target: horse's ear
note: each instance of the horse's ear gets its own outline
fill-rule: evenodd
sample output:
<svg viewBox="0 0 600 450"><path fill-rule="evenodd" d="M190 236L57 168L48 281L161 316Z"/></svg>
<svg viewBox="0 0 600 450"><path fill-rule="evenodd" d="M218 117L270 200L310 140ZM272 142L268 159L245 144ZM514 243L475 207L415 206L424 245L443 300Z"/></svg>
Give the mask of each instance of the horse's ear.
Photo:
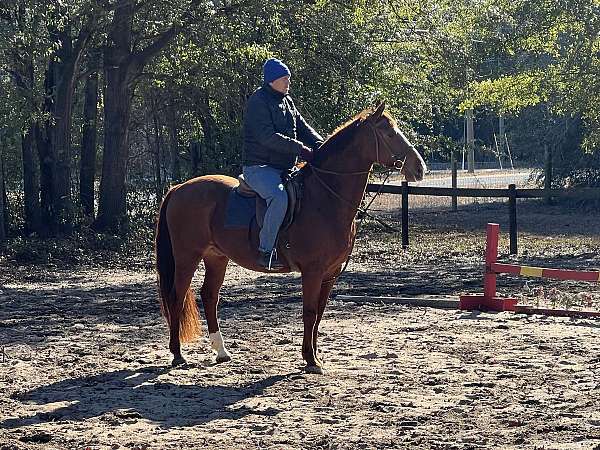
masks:
<svg viewBox="0 0 600 450"><path fill-rule="evenodd" d="M372 123L376 123L381 117L386 107L385 102L382 101L373 113L369 116L368 120L372 122Z"/></svg>

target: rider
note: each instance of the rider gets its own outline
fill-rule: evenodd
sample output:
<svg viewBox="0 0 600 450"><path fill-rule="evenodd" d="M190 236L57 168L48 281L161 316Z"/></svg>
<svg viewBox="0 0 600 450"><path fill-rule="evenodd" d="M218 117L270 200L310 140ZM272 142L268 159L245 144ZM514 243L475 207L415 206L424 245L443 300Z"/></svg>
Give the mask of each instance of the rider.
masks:
<svg viewBox="0 0 600 450"><path fill-rule="evenodd" d="M296 108L288 93L290 82L290 69L281 61L272 57L263 64L264 83L248 99L244 123L244 145L243 172L246 182L268 203L260 236L258 265L268 270L277 270L283 267L274 250L277 234L285 216L288 202L287 195L281 179L282 173L293 166L298 155L309 162L312 158L314 149L322 144L323 138L312 128L307 123Z"/></svg>

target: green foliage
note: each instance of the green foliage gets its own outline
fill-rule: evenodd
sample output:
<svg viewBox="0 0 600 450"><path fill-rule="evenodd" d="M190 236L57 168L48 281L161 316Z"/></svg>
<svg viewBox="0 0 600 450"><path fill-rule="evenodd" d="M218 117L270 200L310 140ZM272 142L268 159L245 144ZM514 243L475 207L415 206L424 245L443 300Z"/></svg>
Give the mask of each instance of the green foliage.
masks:
<svg viewBox="0 0 600 450"><path fill-rule="evenodd" d="M482 147L493 148L493 125L484 136L485 117L501 113L505 116L513 154L518 159L541 162L544 145L552 145L560 183L581 183L597 181L597 156L600 143L600 4L597 0L355 0L344 2L330 0L215 2L204 3L187 0L136 2L131 50L137 52L173 26L182 30L164 51L154 56L137 79L129 135L129 183L143 185L131 195L130 232L151 225L158 197L172 181L212 172L235 174L240 170L245 99L261 84L261 65L267 57L276 56L287 62L292 71L292 94L303 115L325 136L360 111L384 99L408 136L429 159L448 160L451 153L461 146L462 115L465 109L474 108ZM84 80L84 72L102 65L100 50L107 40L115 8L131 1L65 0L56 3L37 0L7 0L0 5L0 136L6 163L9 191L22 187L20 135L31 123L49 120L43 104L53 94L44 91L44 77L50 61L59 57L61 48L55 32L69 30L75 36L90 17L94 17L93 37L83 59L79 81ZM13 196L9 204L13 229L22 227L22 202ZM82 126L81 89L79 85L73 124ZM80 134L74 130L72 142L76 161ZM199 149L197 162L191 148ZM566 123L577 123L575 132Z"/></svg>
<svg viewBox="0 0 600 450"><path fill-rule="evenodd" d="M489 105L495 110L504 114L518 113L527 107L538 105L548 99L547 93L543 91L541 80L542 75L538 71L534 72L521 73L514 75L501 76L495 79L488 79L475 83L471 87L472 89L471 98L462 102L459 106L460 110L464 111L485 105Z"/></svg>
<svg viewBox="0 0 600 450"><path fill-rule="evenodd" d="M489 106L500 112L517 114L525 108L538 105L547 109L549 116L578 116L583 119L586 133L582 145L584 151L593 152L600 148L598 97L600 92L599 62L600 32L600 6L596 0L568 0L564 2L556 2L548 0L520 1L498 2L495 7L498 12L499 23L489 24L497 27L500 38L500 46L489 49L495 52L498 63L494 75L474 80L471 84L470 94L461 104L461 108ZM499 64L500 58L510 63Z"/></svg>

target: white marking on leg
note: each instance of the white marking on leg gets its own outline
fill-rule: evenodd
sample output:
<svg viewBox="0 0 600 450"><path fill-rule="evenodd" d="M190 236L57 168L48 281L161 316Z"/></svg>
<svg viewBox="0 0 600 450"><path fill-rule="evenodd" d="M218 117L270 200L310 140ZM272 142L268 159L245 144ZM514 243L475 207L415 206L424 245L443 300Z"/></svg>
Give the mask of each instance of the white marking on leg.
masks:
<svg viewBox="0 0 600 450"><path fill-rule="evenodd" d="M230 353L226 350L222 336L219 330L217 332L209 334L210 343L211 347L217 354L217 361L230 361L231 357Z"/></svg>

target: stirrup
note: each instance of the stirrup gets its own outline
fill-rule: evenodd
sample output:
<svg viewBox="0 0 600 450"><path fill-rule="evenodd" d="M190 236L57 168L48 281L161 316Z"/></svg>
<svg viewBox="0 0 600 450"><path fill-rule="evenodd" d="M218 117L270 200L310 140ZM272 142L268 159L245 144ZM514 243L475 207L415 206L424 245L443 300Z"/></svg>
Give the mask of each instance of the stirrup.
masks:
<svg viewBox="0 0 600 450"><path fill-rule="evenodd" d="M259 260L260 265L264 268L269 271L275 271L285 268L284 264L278 260L277 253L275 247L270 253L264 252L260 252L261 254Z"/></svg>

